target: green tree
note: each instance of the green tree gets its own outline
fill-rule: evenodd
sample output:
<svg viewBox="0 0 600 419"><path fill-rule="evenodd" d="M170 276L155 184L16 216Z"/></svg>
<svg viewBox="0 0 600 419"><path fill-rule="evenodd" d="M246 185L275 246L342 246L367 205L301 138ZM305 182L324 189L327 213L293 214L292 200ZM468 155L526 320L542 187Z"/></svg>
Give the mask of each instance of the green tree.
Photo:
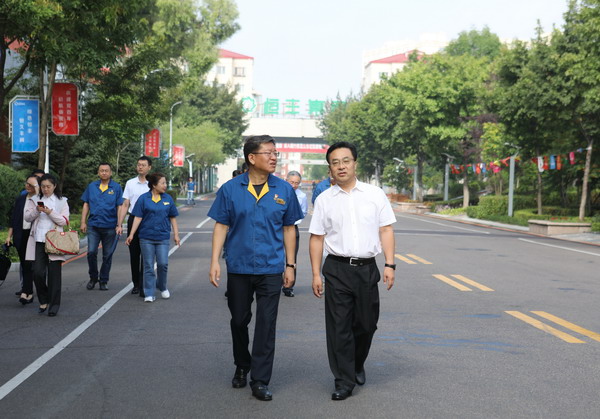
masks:
<svg viewBox="0 0 600 419"><path fill-rule="evenodd" d="M460 32L458 38L451 41L445 49L445 52L452 56L470 55L477 58L481 58L485 57L491 60L498 56L500 52L502 44L498 36L490 31L486 25L481 31L474 30Z"/></svg>
<svg viewBox="0 0 600 419"><path fill-rule="evenodd" d="M579 1L571 0L568 11L565 15L565 24L563 33L556 35L555 44L560 58L557 60L564 85L562 91L562 103L567 107L572 125L577 131L579 139L586 144L586 157L582 183L579 217L583 221L586 210L588 199L594 140L600 133L600 52L597 41L600 34L600 0L585 0Z"/></svg>

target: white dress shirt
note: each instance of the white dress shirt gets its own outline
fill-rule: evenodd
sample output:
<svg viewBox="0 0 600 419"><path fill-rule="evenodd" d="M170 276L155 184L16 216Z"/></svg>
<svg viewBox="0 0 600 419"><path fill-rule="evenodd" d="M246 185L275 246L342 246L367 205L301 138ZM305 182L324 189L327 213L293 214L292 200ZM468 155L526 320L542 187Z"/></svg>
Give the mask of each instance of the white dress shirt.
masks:
<svg viewBox="0 0 600 419"><path fill-rule="evenodd" d="M298 188L295 191L303 214L303 218L295 222L295 225L299 225L306 216L308 211L307 197L305 193Z"/></svg>
<svg viewBox="0 0 600 419"><path fill-rule="evenodd" d="M357 181L355 186L348 194L336 184L319 195L319 199L315 201L314 209L309 231L312 234L325 236L324 241L326 253L344 257L370 258L374 257L382 251L379 233L380 227L391 225L397 221L388 199L382 189L372 185Z"/></svg>
<svg viewBox="0 0 600 419"><path fill-rule="evenodd" d="M128 212L131 213L139 197L150 190L148 185L148 181L140 182L137 176L127 181L123 194L123 199L129 199L129 205Z"/></svg>

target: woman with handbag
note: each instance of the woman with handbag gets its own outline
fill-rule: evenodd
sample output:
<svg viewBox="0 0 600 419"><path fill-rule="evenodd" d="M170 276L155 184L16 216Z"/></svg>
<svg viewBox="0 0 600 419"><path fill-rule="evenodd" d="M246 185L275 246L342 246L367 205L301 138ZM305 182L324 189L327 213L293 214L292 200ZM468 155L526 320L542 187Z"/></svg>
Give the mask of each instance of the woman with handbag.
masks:
<svg viewBox="0 0 600 419"><path fill-rule="evenodd" d="M25 208L25 220L32 223L30 236L27 244L26 259L34 261L33 266L34 280L40 305L38 313L43 314L48 308L48 315L53 318L58 313L61 300L61 285L62 279L61 264L66 259L64 255L47 254L45 249L46 233L54 229L62 231L62 226L69 224L69 208L66 197L62 196L56 180L51 174L45 174L39 179L40 189L40 194L28 199Z"/></svg>
<svg viewBox="0 0 600 419"><path fill-rule="evenodd" d="M174 241L179 247L180 243L177 221L175 217L179 215L174 200L166 193L167 185L165 176L160 173L154 173L146 176L150 190L139 197L132 212L134 219L132 228L126 241L127 246L131 243L138 228L144 268L143 283L145 302L155 302L154 292L156 287L161 291L162 299L167 299L171 296L167 286L168 256L171 226L174 232ZM157 274L154 273L154 267L155 259L157 264Z"/></svg>

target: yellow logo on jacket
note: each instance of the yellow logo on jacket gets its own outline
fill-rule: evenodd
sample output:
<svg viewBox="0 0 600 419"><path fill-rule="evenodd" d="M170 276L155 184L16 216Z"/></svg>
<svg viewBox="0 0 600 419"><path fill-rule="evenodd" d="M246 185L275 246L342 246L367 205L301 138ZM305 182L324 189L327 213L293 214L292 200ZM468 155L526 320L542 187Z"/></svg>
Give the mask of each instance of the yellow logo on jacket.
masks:
<svg viewBox="0 0 600 419"><path fill-rule="evenodd" d="M285 205L285 200L281 199L278 194L275 194L274 197L275 202L278 204Z"/></svg>

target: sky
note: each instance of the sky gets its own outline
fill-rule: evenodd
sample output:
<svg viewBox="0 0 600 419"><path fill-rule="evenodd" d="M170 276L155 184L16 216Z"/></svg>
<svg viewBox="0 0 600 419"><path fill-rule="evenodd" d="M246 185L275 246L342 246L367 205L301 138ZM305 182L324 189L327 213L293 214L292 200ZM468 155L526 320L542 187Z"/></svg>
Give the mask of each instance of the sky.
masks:
<svg viewBox="0 0 600 419"><path fill-rule="evenodd" d="M301 105L309 100L335 99L338 94L343 98L360 90L362 71L363 52L379 48L389 41L417 40L425 33L438 33L450 40L456 38L461 31L480 30L486 25L502 39L517 39L528 40L534 37L538 19L546 33L554 26L560 28L564 22L563 15L567 8L567 0L306 0L237 0L241 29L220 47L254 58L254 89L265 98L273 98L281 100L298 99Z"/></svg>

